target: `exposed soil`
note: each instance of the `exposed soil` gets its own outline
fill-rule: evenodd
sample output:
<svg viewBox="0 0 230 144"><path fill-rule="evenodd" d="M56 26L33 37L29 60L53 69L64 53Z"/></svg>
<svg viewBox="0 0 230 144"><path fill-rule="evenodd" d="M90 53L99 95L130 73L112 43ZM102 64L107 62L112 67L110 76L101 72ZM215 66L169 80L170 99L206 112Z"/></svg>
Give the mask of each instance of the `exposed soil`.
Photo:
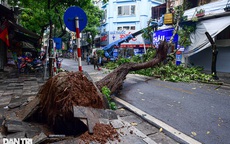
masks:
<svg viewBox="0 0 230 144"><path fill-rule="evenodd" d="M116 129L111 126L112 125L105 124L101 124L97 123L94 128L94 132L91 136L88 132L86 132L79 137L82 140L86 143L95 142L99 142L101 144L105 144L108 140L115 141L113 140L118 140L118 142L120 141L119 136L119 135L116 130Z"/></svg>

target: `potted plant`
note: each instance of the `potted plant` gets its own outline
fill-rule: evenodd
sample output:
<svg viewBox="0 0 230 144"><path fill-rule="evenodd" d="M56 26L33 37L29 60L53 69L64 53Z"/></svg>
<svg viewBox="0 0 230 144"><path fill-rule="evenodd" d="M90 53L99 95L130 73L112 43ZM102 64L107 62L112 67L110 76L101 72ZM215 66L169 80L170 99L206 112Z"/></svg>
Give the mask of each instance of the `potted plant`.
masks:
<svg viewBox="0 0 230 144"><path fill-rule="evenodd" d="M201 17L205 15L205 10L203 9L199 9L201 10L197 11L196 15L197 17Z"/></svg>

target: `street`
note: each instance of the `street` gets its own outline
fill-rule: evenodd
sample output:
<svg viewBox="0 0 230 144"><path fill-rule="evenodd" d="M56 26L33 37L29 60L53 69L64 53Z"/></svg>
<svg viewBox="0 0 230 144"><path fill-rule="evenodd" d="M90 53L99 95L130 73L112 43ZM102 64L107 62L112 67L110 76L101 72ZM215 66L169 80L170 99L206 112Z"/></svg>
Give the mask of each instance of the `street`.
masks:
<svg viewBox="0 0 230 144"><path fill-rule="evenodd" d="M222 89L217 89L218 86L205 84L195 83L175 83L162 81L154 79L144 80L139 80L135 77L128 78L124 83L124 87L120 96L118 97L151 115L163 121L169 125L203 143L210 144L225 144L229 143L230 123L230 116L229 111L230 107L229 103L230 99L230 91Z"/></svg>
<svg viewBox="0 0 230 144"><path fill-rule="evenodd" d="M229 103L230 99L230 94L229 90L221 89L220 90L219 86L206 84L196 83L174 83L170 82L162 81L152 78L146 78L140 77L136 75L128 75L124 83L122 91L118 97L156 118L161 120L169 125L191 137L203 143L210 144L225 144L229 143L229 138L228 136L230 132L230 116L229 111L230 107ZM63 68L72 71L78 71L77 61L66 59L64 59L62 64ZM85 69L89 70L91 74L99 75L100 74L106 75L106 73L101 71L94 70L92 65L83 65L83 70Z"/></svg>

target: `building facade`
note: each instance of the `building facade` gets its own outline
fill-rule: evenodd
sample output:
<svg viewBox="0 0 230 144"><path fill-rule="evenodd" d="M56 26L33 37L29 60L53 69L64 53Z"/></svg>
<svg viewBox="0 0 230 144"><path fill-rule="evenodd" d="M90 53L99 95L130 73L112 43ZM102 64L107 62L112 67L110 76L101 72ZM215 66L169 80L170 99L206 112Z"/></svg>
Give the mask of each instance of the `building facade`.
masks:
<svg viewBox="0 0 230 144"><path fill-rule="evenodd" d="M104 12L104 17L103 17L101 26L100 31L101 31L100 38L100 46L103 47L130 34L140 30L147 27L147 24L151 17L151 11L152 7L159 5L165 2L163 1L165 0L109 0L109 2L102 5L102 9ZM141 34L132 39L127 43L122 43L119 48L123 48L136 49L140 50L146 47L150 46L150 43L142 38Z"/></svg>
<svg viewBox="0 0 230 144"><path fill-rule="evenodd" d="M230 73L230 63L227 62L230 61L230 10L230 0L169 0L166 5L166 13L168 13L168 9L173 8L179 5L185 5L186 10L184 12L184 16L186 16L188 21L195 24L196 28L194 32L190 34L191 45L183 49L181 60L187 65L198 66L203 67L207 71L212 71L213 50L212 46L205 33L208 32L211 36L214 41L217 48L216 71L219 72L225 72ZM169 25L164 25L158 28L165 30L173 27ZM160 8L159 6L152 9L155 11L161 10L162 6ZM152 14L153 18L157 16L155 12L154 15Z"/></svg>
<svg viewBox="0 0 230 144"><path fill-rule="evenodd" d="M225 72L230 73L230 63L227 62L230 61L230 11L226 11L227 4L230 3L229 0L206 0L204 1L197 1L196 5L192 8L185 11L184 16L188 16L188 20L190 20L197 16L198 21L196 23L196 28L195 32L190 35L190 38L192 43L189 47L185 49L184 53L184 57L187 59L186 63L196 66L200 66L204 68L207 72L212 70L212 59L213 59L212 55L213 50L210 42L205 34L206 31L210 34L214 41L217 49L216 70L218 72ZM201 10L203 11L202 15L197 15Z"/></svg>

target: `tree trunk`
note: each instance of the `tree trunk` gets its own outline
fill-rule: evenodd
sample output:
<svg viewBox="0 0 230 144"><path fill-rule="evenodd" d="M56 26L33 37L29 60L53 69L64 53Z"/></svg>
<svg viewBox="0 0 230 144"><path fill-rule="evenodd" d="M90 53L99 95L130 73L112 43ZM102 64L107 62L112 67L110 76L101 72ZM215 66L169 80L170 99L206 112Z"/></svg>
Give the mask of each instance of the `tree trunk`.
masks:
<svg viewBox="0 0 230 144"><path fill-rule="evenodd" d="M127 74L131 71L135 71L152 67L166 59L167 55L168 47L168 45L166 41L161 41L161 42L157 51L155 58L150 61L143 63L126 63L120 66L101 80L96 82L96 84L99 90L101 90L103 86L105 86L109 88L112 94L114 93L122 87L123 82L125 79Z"/></svg>
<svg viewBox="0 0 230 144"><path fill-rule="evenodd" d="M211 68L212 74L214 79L218 80L219 79L217 75L216 68L216 63L217 59L218 51L216 47L216 45L212 38L208 32L205 32L206 35L208 39L211 44L212 48L212 61Z"/></svg>
<svg viewBox="0 0 230 144"><path fill-rule="evenodd" d="M53 59L50 57L52 57L52 53L53 43L51 39L52 39L52 20L50 14L49 16L49 24L50 28L49 39L49 44L48 51L49 55L48 53L49 59L49 77L50 79L53 75L52 70ZM51 4L50 5L50 0L48 0L48 9L51 10L50 6Z"/></svg>

